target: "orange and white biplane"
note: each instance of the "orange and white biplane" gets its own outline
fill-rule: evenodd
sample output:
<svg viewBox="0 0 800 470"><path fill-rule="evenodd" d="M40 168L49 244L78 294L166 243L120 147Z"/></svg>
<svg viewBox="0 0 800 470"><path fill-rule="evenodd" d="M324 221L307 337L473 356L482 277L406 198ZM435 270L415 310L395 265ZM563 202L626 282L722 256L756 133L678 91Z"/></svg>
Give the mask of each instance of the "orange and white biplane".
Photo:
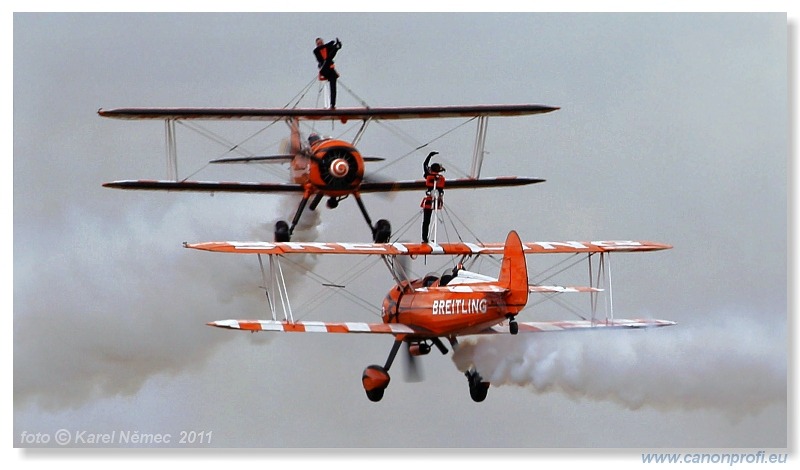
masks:
<svg viewBox="0 0 800 470"><path fill-rule="evenodd" d="M368 365L362 373L362 383L367 396L372 402L381 400L390 381L389 371L400 348L405 344L410 359L427 354L435 347L443 354L449 353L445 341L456 349L460 337L472 335L527 334L570 330L574 329L643 328L673 325L672 321L649 319L615 319L611 299L610 254L624 252L644 252L670 249L668 244L631 241L559 242L522 242L516 231L511 231L504 243L310 243L288 242L215 242L184 244L186 248L227 253L256 254L259 259L272 318L268 320L223 320L209 322L210 326L254 332L382 334L394 336L393 345L384 365ZM385 296L380 310L381 322L341 322L295 321L280 263L281 259L297 254L366 255L381 256L396 284ZM529 284L526 255L546 253L585 255L589 262L589 286L581 287ZM529 293L554 295L587 292L591 297L591 313L578 320L526 322L517 321L517 316L528 304ZM431 274L418 279L410 279L400 260L420 256L448 255L461 260L442 275ZM465 262L487 255L502 255L499 276L495 278L463 269ZM485 400L490 385L473 365L466 372L471 398L477 402ZM606 293L606 316L597 318L597 296ZM600 257L597 274L593 275L592 258ZM262 255L269 256L269 270L264 268Z"/></svg>
<svg viewBox="0 0 800 470"><path fill-rule="evenodd" d="M373 241L381 243L390 241L391 227L389 220L381 219L374 225L360 196L364 193L402 191L421 191L426 189L426 179L398 181L372 181L365 173L365 162L382 160L376 157L363 157L355 147L370 121L383 120L445 118L477 118L478 124L471 173L468 178L458 178L447 181L447 189L506 187L540 183L542 179L522 177L480 178L488 118L495 116L520 116L547 113L560 108L535 104L443 106L388 108L340 108L336 109L296 108L267 109L263 108L135 108L101 109L97 112L101 117L135 120L161 120L165 122L169 180L125 180L106 183L105 187L122 189L179 191L251 193L288 193L301 194L302 198L291 222L280 221L276 224L275 241L289 241L306 205L313 211L325 196L328 208L335 208L342 199L353 196L371 232ZM215 159L211 163L264 163L287 162L291 165L291 183L196 181L178 179L175 134L175 123L192 120L254 121L273 121L284 120L291 129L290 148L287 154L267 156L246 155L241 157ZM316 139L310 135L305 140L300 131L301 121L362 121L361 127L352 142L335 139Z"/></svg>

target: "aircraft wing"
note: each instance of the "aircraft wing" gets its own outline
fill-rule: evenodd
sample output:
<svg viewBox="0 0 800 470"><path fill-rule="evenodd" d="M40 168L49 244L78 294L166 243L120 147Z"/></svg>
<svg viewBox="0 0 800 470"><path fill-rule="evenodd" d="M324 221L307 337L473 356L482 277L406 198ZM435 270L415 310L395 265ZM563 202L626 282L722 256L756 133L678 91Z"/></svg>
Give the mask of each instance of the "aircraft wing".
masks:
<svg viewBox="0 0 800 470"><path fill-rule="evenodd" d="M540 183L546 180L540 179L524 177L494 177L477 179L471 178L463 178L448 180L446 182L446 189L461 189L512 186L519 186ZM409 191L413 190L420 191L426 190L426 182L423 178L418 180L375 182L362 182L359 188L359 192L364 193L378 192Z"/></svg>
<svg viewBox="0 0 800 470"><path fill-rule="evenodd" d="M237 182L195 181L149 180L122 180L103 184L104 187L119 189L136 190L186 191L203 192L224 192L247 193L285 193L289 192L296 193L301 193L305 190L302 185L290 183L271 183Z"/></svg>
<svg viewBox="0 0 800 470"><path fill-rule="evenodd" d="M609 329L630 329L659 327L675 325L675 321L652 319L606 319L593 321L589 320L565 321L529 322L518 322L518 334L535 333L574 330ZM508 324L494 326L485 330L475 333L478 334L511 334Z"/></svg>
<svg viewBox="0 0 800 470"><path fill-rule="evenodd" d="M208 322L207 326L255 332L259 331L297 333L344 333L367 334L408 334L429 335L429 332L399 323L329 322L309 321L292 322L269 320L235 320L231 319ZM646 328L676 325L673 321L649 319L617 319L597 321L593 322L588 320L573 321L519 322L519 334L563 331L572 330L609 329L617 329ZM507 324L492 327L472 334L511 334Z"/></svg>
<svg viewBox="0 0 800 470"><path fill-rule="evenodd" d="M165 120L261 120L273 121L280 119L295 118L303 120L335 120L346 121L350 119L362 120L369 119L389 120L406 119L449 118L485 116L518 116L548 113L560 109L557 107L535 104L495 105L396 107L370 108L365 107L328 109L318 108L129 108L99 109L98 114L103 117L119 119L136 120L152 119Z"/></svg>
<svg viewBox="0 0 800 470"><path fill-rule="evenodd" d="M217 252L252 254L342 254L365 255L456 255L503 254L505 243L444 243L440 244L426 243L388 243L384 244L368 243L280 242L250 242L224 241L222 242L184 243L184 247L194 249ZM577 253L658 251L672 248L670 245L646 241L597 241L587 242L567 241L565 242L523 242L523 251L527 254L555 253L560 254Z"/></svg>
<svg viewBox="0 0 800 470"><path fill-rule="evenodd" d="M134 190L186 191L205 192L264 193L287 192L303 192L303 185L288 183L232 182L208 181L139 180L120 180L102 184L108 188ZM539 183L546 180L523 177L498 177L494 178L473 179L469 178L451 180L447 182L447 189L485 188L490 187L517 186ZM415 180L411 181L383 182L365 182L360 185L360 192L366 193L417 190L422 191L426 189L425 180ZM280 157L275 157L268 160L264 157L249 157L214 161L213 163L283 161Z"/></svg>
<svg viewBox="0 0 800 470"><path fill-rule="evenodd" d="M269 320L221 320L207 323L209 326L250 331L297 332L343 333L390 334L405 334L424 333L424 331L418 330L406 325L397 323L380 323L346 322L337 323L313 321L303 321L293 322Z"/></svg>

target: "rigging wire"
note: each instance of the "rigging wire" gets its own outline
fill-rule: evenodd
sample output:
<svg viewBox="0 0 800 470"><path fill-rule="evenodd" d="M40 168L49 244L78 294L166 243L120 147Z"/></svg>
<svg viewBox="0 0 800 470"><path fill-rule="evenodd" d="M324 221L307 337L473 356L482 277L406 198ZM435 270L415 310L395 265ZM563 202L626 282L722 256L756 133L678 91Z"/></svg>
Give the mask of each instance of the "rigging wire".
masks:
<svg viewBox="0 0 800 470"><path fill-rule="evenodd" d="M343 285L356 279L376 264L378 260L372 260L372 262L357 271L351 270L342 275L338 280L330 280L298 263L292 261L289 257L281 256L282 259L287 261L292 269L302 276L306 276L312 280L320 284L337 285ZM347 298L373 315L378 315L375 311L375 305L367 300L357 295L346 289L338 288L327 290L325 295L308 300L297 309L305 312L297 317L301 318L313 310L309 305L315 305L321 303L329 298L334 294L340 294ZM361 261L366 262L367 258Z"/></svg>
<svg viewBox="0 0 800 470"><path fill-rule="evenodd" d="M233 152L243 156L250 157L255 155L255 153L243 147L243 145L274 125L276 121L272 122L238 144L235 143L204 127L196 123L186 122L178 119L176 122L185 128L196 133L201 136L228 149L223 153L218 155L216 158L221 158ZM207 163L182 180L185 180L195 175L210 165ZM273 175L278 176L284 176L272 168Z"/></svg>
<svg viewBox="0 0 800 470"><path fill-rule="evenodd" d="M452 133L477 118L473 117L434 138L429 140L425 143L420 143L417 139L411 139L417 143L415 148L399 157L393 161L379 168L378 171L382 171L403 160L418 151L443 138ZM399 129L396 129L396 126L391 125L382 121L377 121L378 125L382 126L392 133L399 137ZM468 176L459 169L457 165L452 165L453 168L463 176ZM445 158L441 158L446 163L450 164Z"/></svg>
<svg viewBox="0 0 800 470"><path fill-rule="evenodd" d="M297 94L292 98L289 101L284 107L284 109L295 109L306 95L311 89L313 85L318 79L318 75L316 73L309 83ZM294 104L291 102L294 101Z"/></svg>

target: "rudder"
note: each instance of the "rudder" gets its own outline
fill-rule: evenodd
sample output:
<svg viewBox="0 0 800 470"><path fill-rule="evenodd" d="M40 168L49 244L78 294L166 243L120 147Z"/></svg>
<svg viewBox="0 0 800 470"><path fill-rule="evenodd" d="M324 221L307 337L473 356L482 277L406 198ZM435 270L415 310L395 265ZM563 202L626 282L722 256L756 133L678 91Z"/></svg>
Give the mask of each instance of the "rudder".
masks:
<svg viewBox="0 0 800 470"><path fill-rule="evenodd" d="M509 312L515 314L524 308L527 303L528 295L528 284L527 265L523 247L521 240L517 232L512 230L507 237L504 248L504 254L498 280L498 284L502 289L507 289L506 302Z"/></svg>

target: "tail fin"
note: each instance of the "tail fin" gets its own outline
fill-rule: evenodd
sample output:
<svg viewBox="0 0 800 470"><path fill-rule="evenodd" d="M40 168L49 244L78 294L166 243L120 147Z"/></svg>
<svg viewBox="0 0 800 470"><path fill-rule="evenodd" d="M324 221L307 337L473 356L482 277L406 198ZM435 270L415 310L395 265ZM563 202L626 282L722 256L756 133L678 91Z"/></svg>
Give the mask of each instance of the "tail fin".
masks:
<svg viewBox="0 0 800 470"><path fill-rule="evenodd" d="M527 302L529 289L528 286L527 265L522 243L518 234L514 231L510 231L507 237L504 248L504 253L498 281L498 285L508 291L506 298L507 307L510 313L517 313L524 308Z"/></svg>

